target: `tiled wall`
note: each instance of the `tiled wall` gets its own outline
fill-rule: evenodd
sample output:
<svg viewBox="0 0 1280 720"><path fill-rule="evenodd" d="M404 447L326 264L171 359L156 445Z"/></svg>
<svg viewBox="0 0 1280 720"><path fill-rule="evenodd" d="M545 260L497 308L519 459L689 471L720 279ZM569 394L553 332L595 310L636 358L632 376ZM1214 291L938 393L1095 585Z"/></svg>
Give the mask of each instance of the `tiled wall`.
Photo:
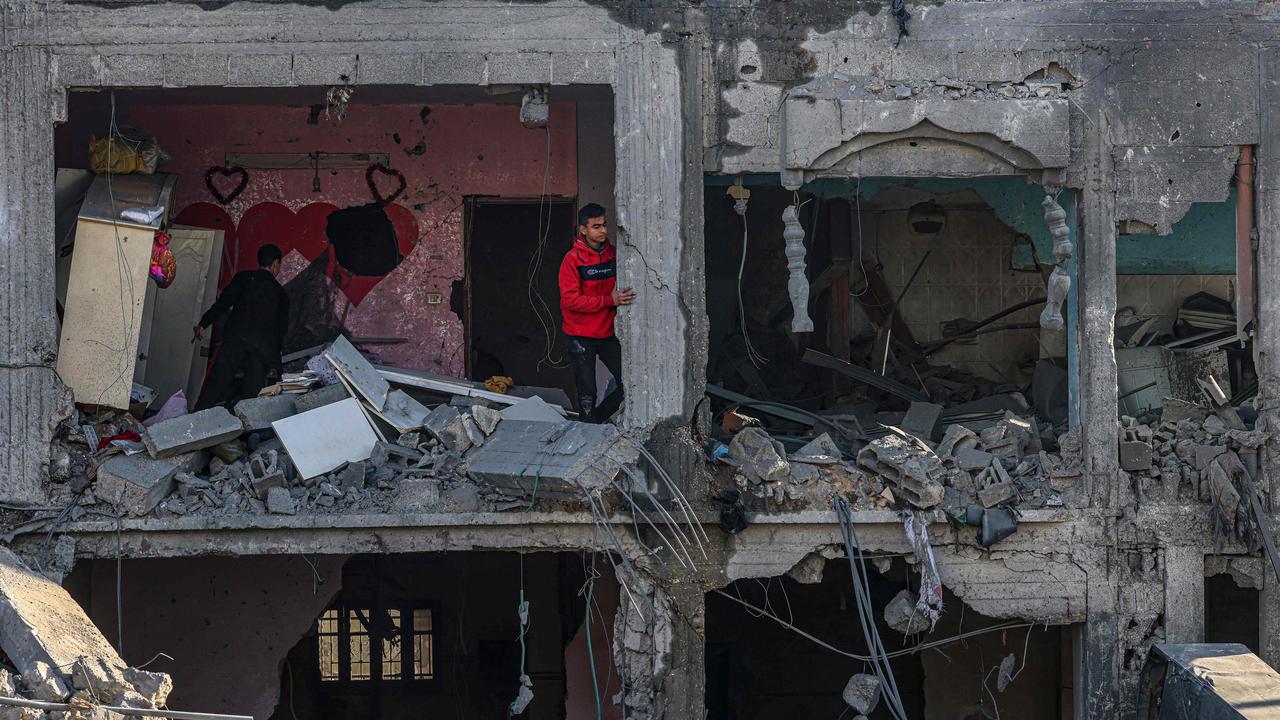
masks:
<svg viewBox="0 0 1280 720"><path fill-rule="evenodd" d="M1117 326L1125 324L1127 315L1126 309L1132 309L1135 318L1156 317L1159 321L1156 332L1169 332L1176 317L1178 309L1186 298L1198 292L1206 292L1228 301L1235 301L1235 279L1233 275L1118 275L1117 280Z"/></svg>
<svg viewBox="0 0 1280 720"><path fill-rule="evenodd" d="M944 196L933 196L905 189L887 191L878 196L875 209L864 206L864 213L874 213L875 235L867 238L864 248L869 260L875 260L877 239L884 279L896 298L927 250L932 252L902 302L899 310L918 342L927 342L942 338L941 323L961 317L975 322L1022 301L1044 296L1044 281L1039 273L1011 270L1011 254L1017 236L974 193L965 192ZM935 363L955 366L985 377L1023 383L1030 377L1018 368L1019 363L1039 356L1038 330L1015 330L978 336L976 345L953 344L930 357ZM938 235L916 234L908 222L909 206L931 198L946 210L946 225ZM996 322L994 326L1038 321L1040 305L1017 312Z"/></svg>

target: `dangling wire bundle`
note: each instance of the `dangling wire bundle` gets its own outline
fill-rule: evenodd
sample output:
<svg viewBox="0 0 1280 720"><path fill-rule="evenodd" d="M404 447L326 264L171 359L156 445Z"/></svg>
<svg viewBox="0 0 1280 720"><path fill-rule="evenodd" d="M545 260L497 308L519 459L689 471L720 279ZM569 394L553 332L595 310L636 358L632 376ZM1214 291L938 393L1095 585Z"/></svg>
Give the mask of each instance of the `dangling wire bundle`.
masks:
<svg viewBox="0 0 1280 720"><path fill-rule="evenodd" d="M742 293L742 288L748 245L748 229L745 215L748 202L745 196L735 197L734 211L741 216L743 227L742 252L737 280L737 291L739 306L739 317L741 330L745 344L748 358L758 368L770 361L755 349L751 341L747 327L747 318Z"/></svg>
<svg viewBox="0 0 1280 720"><path fill-rule="evenodd" d="M833 500L851 570L854 593L858 608L859 619L870 657L870 664L880 682L886 705L895 720L908 720L889 661L889 657L875 623L874 608L871 601L865 561L861 548L858 544L850 507L845 499L837 495Z"/></svg>

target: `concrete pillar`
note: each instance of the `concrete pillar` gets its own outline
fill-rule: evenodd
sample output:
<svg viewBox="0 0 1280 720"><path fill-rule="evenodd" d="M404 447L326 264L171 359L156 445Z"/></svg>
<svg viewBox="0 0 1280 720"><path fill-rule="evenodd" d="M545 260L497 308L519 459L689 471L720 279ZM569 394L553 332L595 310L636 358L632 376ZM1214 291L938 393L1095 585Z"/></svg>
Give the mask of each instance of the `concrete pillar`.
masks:
<svg viewBox="0 0 1280 720"><path fill-rule="evenodd" d="M1102 564L1094 562L1088 576L1087 617L1081 645L1083 652L1080 658L1076 683L1082 701L1076 704L1076 717L1085 720L1107 720L1115 717L1120 704L1119 691L1119 675L1121 664L1121 654L1116 580L1102 569ZM1099 555L1105 554L1104 548L1098 548Z"/></svg>
<svg viewBox="0 0 1280 720"><path fill-rule="evenodd" d="M54 283L54 113L56 97L52 81L50 52L35 46L10 47L0 51L0 170L0 328L0 418L0 503L33 504L43 502L53 427L64 414L69 402L54 371L57 348Z"/></svg>
<svg viewBox="0 0 1280 720"><path fill-rule="evenodd" d="M1118 495L1117 388L1117 371L1114 347L1114 320L1117 302L1116 285L1116 193L1106 112L1100 111L1078 119L1085 125L1088 169L1083 193L1081 251L1078 265L1080 316L1079 328L1081 411L1084 469L1093 505L1100 508L1110 507Z"/></svg>
<svg viewBox="0 0 1280 720"><path fill-rule="evenodd" d="M1165 642L1178 643L1199 643L1204 641L1205 585L1204 549L1197 547L1167 546L1165 550Z"/></svg>
<svg viewBox="0 0 1280 720"><path fill-rule="evenodd" d="M1257 251L1256 258L1257 296L1255 342L1256 369L1259 383L1259 397L1264 400L1260 423L1264 421L1273 433L1262 454L1263 476L1258 483L1265 494L1269 488L1274 492L1273 479L1280 476L1280 440L1275 431L1280 425L1280 283L1266 281L1280 273L1280 112L1272 102L1260 102L1260 140L1255 158ZM1260 60L1260 98L1272 98L1280 85L1280 49L1270 47L1262 49Z"/></svg>
<svg viewBox="0 0 1280 720"><path fill-rule="evenodd" d="M619 245L619 285L631 286L639 293L635 304L619 311L618 330L623 350L623 372L627 393L623 419L627 427L650 429L665 421L679 423L691 413L705 383L705 282L702 259L700 95L692 95L682 74L681 51L655 36L627 30L617 52L618 78L615 93L615 132L617 175L615 188L617 237Z"/></svg>

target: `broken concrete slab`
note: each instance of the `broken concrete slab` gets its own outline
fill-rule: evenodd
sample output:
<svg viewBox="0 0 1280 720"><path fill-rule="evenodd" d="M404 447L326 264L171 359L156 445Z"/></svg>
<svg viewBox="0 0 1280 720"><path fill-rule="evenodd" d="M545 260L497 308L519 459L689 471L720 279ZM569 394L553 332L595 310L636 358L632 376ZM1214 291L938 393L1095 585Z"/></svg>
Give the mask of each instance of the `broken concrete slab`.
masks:
<svg viewBox="0 0 1280 720"><path fill-rule="evenodd" d="M625 465L634 466L640 456L635 445L612 425L560 421L555 423L504 419L485 445L472 451L461 467L473 479L490 485L506 493L525 497L563 499L582 499L583 491L608 486Z"/></svg>
<svg viewBox="0 0 1280 720"><path fill-rule="evenodd" d="M383 411L390 391L390 386L388 382L343 335L339 335L329 347L324 350L323 355L335 368L369 403L377 411Z"/></svg>
<svg viewBox="0 0 1280 720"><path fill-rule="evenodd" d="M295 404L297 413L307 412L323 406L337 402L351 396L340 382L335 384L321 387L299 395L295 395Z"/></svg>
<svg viewBox="0 0 1280 720"><path fill-rule="evenodd" d="M63 702L70 693L64 680L59 673L43 661L36 661L32 667L22 673L21 678L27 694L33 699L48 702Z"/></svg>
<svg viewBox="0 0 1280 720"><path fill-rule="evenodd" d="M95 484L95 492L99 498L109 502L130 516L141 516L151 511L175 489L175 475L180 472L194 472L203 467L208 460L208 453L198 450L159 461L143 454L113 456L98 468Z"/></svg>
<svg viewBox="0 0 1280 720"><path fill-rule="evenodd" d="M516 420L550 422L564 422L563 416L544 400L536 395L519 401L500 411L501 417L505 420Z"/></svg>
<svg viewBox="0 0 1280 720"><path fill-rule="evenodd" d="M302 478L307 479L329 472L344 464L368 459L378 439L355 398L348 398L275 422L272 426Z"/></svg>
<svg viewBox="0 0 1280 720"><path fill-rule="evenodd" d="M476 424L483 433L487 436L492 434L502 419L501 412L483 404L476 404L471 406L470 413Z"/></svg>
<svg viewBox="0 0 1280 720"><path fill-rule="evenodd" d="M822 433L791 455L791 459L796 461L813 464L834 464L840 462L845 455L827 433Z"/></svg>
<svg viewBox="0 0 1280 720"><path fill-rule="evenodd" d="M422 512L437 509L441 501L440 481L433 478L404 478L399 483L399 488L393 504L398 512Z"/></svg>
<svg viewBox="0 0 1280 720"><path fill-rule="evenodd" d="M244 431L243 423L224 408L216 407L172 418L150 426L143 435L143 440L152 458L162 459L196 450L212 447L240 436Z"/></svg>
<svg viewBox="0 0 1280 720"><path fill-rule="evenodd" d="M1207 468L1212 461L1228 450L1221 446L1199 444L1193 445L1194 455L1194 463L1197 470L1203 470Z"/></svg>
<svg viewBox="0 0 1280 720"><path fill-rule="evenodd" d="M251 431L269 429L272 422L297 414L296 396L292 394L283 393L279 395L250 398L239 401L234 407L234 414L242 423L245 429Z"/></svg>
<svg viewBox="0 0 1280 720"><path fill-rule="evenodd" d="M433 437L449 449L461 453L470 448L472 440L466 429L461 411L451 405L439 405L425 418L424 427Z"/></svg>
<svg viewBox="0 0 1280 720"><path fill-rule="evenodd" d="M367 465L364 460L345 464L336 474L336 479L338 487L348 490L354 488L363 489L365 486L366 470Z"/></svg>
<svg viewBox="0 0 1280 720"><path fill-rule="evenodd" d="M39 662L54 668L70 668L80 657L98 658L116 673L124 670L125 663L81 608L65 589L27 568L9 548L0 547L0 645L19 672L25 673L36 668Z"/></svg>

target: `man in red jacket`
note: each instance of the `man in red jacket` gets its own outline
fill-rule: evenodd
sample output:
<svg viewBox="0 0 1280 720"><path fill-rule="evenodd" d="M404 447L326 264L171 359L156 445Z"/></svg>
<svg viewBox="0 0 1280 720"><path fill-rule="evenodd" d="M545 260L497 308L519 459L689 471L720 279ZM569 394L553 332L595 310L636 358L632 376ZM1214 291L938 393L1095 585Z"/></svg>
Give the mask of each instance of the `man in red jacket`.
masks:
<svg viewBox="0 0 1280 720"><path fill-rule="evenodd" d="M579 234L561 264L558 279L564 332L567 337L570 359L574 373L581 421L598 423L606 421L618 410L623 398L620 343L614 334L614 320L619 306L630 304L636 295L630 288L616 288L616 250L608 241L605 208L592 202L582 207L578 214ZM616 388L597 405L596 378L596 360L598 356L616 380Z"/></svg>

